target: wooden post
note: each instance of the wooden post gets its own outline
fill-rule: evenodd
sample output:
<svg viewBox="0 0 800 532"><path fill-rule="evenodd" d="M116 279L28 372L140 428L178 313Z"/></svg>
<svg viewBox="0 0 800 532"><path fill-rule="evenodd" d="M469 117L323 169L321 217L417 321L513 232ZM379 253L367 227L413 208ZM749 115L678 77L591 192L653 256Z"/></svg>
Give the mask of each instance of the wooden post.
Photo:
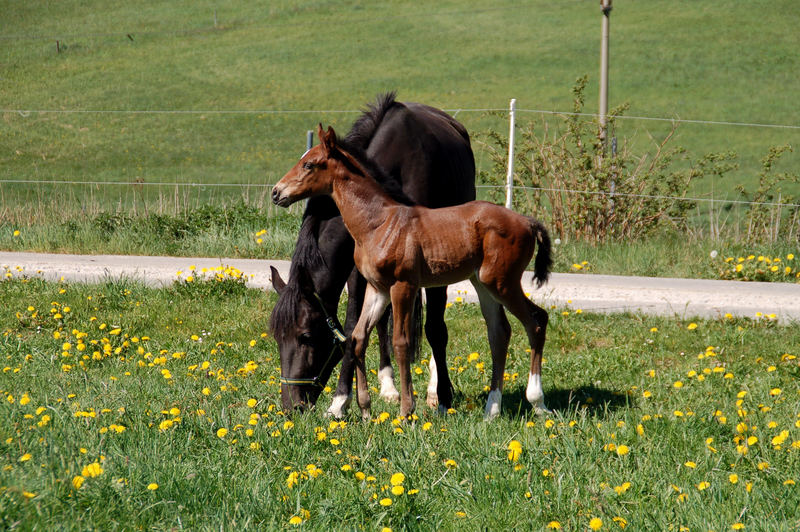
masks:
<svg viewBox="0 0 800 532"><path fill-rule="evenodd" d="M610 12L612 8L612 0L600 0L603 17L602 20L602 28L601 47L599 101L599 138L603 147L603 154L605 152L607 137L608 88L609 39L610 19Z"/></svg>
<svg viewBox="0 0 800 532"><path fill-rule="evenodd" d="M515 121L516 99L511 99L510 104L510 124L509 143L508 166L506 181L506 208L511 209L513 204L513 190L514 168L515 131Z"/></svg>

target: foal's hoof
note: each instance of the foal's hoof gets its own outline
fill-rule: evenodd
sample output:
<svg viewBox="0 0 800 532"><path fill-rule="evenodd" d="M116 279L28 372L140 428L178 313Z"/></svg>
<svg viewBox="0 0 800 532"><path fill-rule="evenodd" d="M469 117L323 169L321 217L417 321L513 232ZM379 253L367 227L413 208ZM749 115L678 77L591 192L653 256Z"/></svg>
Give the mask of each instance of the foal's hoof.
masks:
<svg viewBox="0 0 800 532"><path fill-rule="evenodd" d="M543 403L540 405L534 405L533 409L536 415L541 416L553 414L553 411L548 408Z"/></svg>

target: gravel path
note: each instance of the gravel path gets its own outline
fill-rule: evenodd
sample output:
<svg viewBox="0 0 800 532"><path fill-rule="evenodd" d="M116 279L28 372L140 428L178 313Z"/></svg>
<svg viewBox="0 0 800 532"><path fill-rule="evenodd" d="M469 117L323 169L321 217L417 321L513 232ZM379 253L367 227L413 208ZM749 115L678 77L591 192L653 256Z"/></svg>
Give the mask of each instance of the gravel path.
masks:
<svg viewBox="0 0 800 532"><path fill-rule="evenodd" d="M729 313L736 316L753 317L759 312L766 316L773 313L781 323L795 323L800 320L800 284L776 283L750 283L731 281L635 277L587 274L554 274L543 288L534 290L529 271L523 279L523 285L539 305L554 305L597 312L613 312L634 311L648 314L710 317L718 317ZM26 275L41 274L45 279L85 282L95 282L123 277L139 280L154 286L166 286L174 281L179 270L186 272L192 264L198 269L230 265L252 276L248 286L271 290L269 266L275 266L284 278L288 277L289 261L275 260L95 255L79 255L0 252L0 268L15 271L20 267ZM478 301L469 282L463 282L448 288L448 300Z"/></svg>

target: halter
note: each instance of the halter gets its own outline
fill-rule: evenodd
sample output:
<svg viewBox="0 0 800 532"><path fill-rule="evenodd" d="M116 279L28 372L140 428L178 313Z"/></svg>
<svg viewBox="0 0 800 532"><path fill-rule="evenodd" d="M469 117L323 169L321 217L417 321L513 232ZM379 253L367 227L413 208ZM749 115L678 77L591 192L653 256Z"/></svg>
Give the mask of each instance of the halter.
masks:
<svg viewBox="0 0 800 532"><path fill-rule="evenodd" d="M341 351L343 357L344 344L346 340L344 333L340 330L332 316L330 316L326 310L321 298L318 293L314 292L314 296L320 304L329 329L333 336L334 344L327 359L323 365L322 370L326 368L337 349ZM290 385L307 385L316 386L322 388L320 381L320 375L310 378L288 378L281 376L280 380L281 384Z"/></svg>

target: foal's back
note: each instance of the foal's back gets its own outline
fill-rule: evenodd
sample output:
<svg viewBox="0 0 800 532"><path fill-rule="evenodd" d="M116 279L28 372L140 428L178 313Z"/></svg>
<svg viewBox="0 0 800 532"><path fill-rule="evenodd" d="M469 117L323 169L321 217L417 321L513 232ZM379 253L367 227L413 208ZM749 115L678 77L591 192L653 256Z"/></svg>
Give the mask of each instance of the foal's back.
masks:
<svg viewBox="0 0 800 532"><path fill-rule="evenodd" d="M474 201L465 204L435 209L418 206L394 205L384 223L356 249L357 264L366 277L380 285L391 285L393 279L412 283L424 287L441 286L464 280L480 273L483 268L499 263L511 274L521 274L533 255L535 244L535 237L530 219L498 205L482 201Z"/></svg>

